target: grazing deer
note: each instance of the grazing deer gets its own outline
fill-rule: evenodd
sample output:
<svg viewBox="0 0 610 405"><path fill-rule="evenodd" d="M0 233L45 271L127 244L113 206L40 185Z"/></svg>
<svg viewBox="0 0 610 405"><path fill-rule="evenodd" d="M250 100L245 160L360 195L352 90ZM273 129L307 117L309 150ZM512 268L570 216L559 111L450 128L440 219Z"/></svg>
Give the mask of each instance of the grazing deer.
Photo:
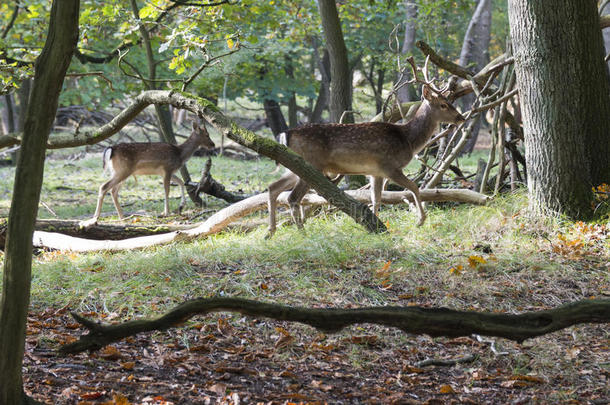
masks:
<svg viewBox="0 0 610 405"><path fill-rule="evenodd" d="M420 199L418 186L403 174L403 169L424 146L431 137L440 123L458 124L466 120L447 99L424 83L422 94L422 102L414 118L402 125L387 123L330 124L310 125L288 130L281 138L287 146L328 177L340 174L369 175L371 179L371 193L373 212L377 214L380 203L383 183L386 178L409 190L413 195L419 215L418 226L422 225L426 217ZM292 217L298 227L302 227L302 212L300 202L309 189L308 184L289 170L281 178L269 186L269 237L275 232L277 197L281 192L292 189L288 199Z"/></svg>
<svg viewBox="0 0 610 405"><path fill-rule="evenodd" d="M187 140L180 145L175 145L161 142L149 143L122 143L106 148L103 154L103 166L105 170L108 165L113 177L100 187L96 209L93 219L81 222L81 226L89 226L96 223L100 215L105 194L110 190L112 198L120 220L124 220L124 216L118 200L118 193L123 181L131 175L162 175L165 194L164 216L169 215L169 193L170 179L177 183L181 188L182 198L179 210L180 212L186 203L184 182L174 174L193 154L200 146L210 149L215 147L205 127L193 122L191 134Z"/></svg>

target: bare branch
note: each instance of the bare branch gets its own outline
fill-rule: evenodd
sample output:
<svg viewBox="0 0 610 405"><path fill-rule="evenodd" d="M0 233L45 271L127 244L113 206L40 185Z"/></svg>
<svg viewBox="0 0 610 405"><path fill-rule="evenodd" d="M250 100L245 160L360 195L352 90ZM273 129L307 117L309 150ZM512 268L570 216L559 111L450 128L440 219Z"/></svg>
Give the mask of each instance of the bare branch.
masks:
<svg viewBox="0 0 610 405"><path fill-rule="evenodd" d="M443 336L451 337L466 336L474 334L507 338L519 342L566 328L573 325L584 323L610 323L610 299L583 300L563 305L553 309L517 314L505 314L486 312L460 311L443 308L401 307L392 306L351 309L293 307L279 304L265 303L248 299L228 298L203 298L186 301L159 318L148 320L136 320L114 325L104 325L72 313L73 317L89 330L88 334L80 337L78 341L62 346L59 351L65 354L99 349L111 343L136 334L158 330L165 330L176 326L197 315L204 315L216 312L235 312L245 315L306 324L328 333L335 333L350 325L362 323L376 324L397 328L406 333L427 334L434 337Z"/></svg>
<svg viewBox="0 0 610 405"><path fill-rule="evenodd" d="M105 76L104 72L98 71L94 72L73 73L66 74L66 77L77 77L94 76L98 76L108 83L109 86L111 90L114 90L113 85L111 80Z"/></svg>

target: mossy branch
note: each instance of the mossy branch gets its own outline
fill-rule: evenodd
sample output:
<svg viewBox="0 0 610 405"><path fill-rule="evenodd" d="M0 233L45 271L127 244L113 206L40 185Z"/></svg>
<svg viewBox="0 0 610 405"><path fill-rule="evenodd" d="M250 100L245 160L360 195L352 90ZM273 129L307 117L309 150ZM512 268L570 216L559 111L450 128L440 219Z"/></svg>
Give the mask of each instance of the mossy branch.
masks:
<svg viewBox="0 0 610 405"><path fill-rule="evenodd" d="M62 346L59 351L65 354L99 349L108 344L139 333L167 329L180 324L196 315L227 311L255 317L263 317L284 321L298 322L306 324L328 333L338 332L345 327L353 324L366 323L395 327L407 333L454 337L476 334L488 336L502 337L520 342L530 338L543 335L582 323L610 323L610 300L583 300L561 306L554 309L524 313L519 315L469 311L459 311L443 308L401 307L372 307L356 309L317 309L287 306L237 298L201 298L185 302L157 319L129 321L122 324L110 325L102 325L73 313L73 317L89 330L88 334L80 337L78 341Z"/></svg>

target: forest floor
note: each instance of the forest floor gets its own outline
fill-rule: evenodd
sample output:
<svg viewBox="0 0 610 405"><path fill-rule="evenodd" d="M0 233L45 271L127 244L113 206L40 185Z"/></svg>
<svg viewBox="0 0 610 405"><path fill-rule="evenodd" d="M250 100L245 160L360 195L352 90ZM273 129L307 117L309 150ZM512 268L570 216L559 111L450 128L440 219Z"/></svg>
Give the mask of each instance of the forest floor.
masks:
<svg viewBox="0 0 610 405"><path fill-rule="evenodd" d="M455 309L515 313L552 308L581 299L610 297L610 241L607 215L589 223L576 223L561 218L543 222L526 217L526 194L522 191L497 197L483 208L450 203L427 206L428 219L420 229L415 226L416 216L405 207L386 207L380 214L390 231L380 235L369 234L343 214L327 209L316 211L303 232L286 222L272 239L265 240L265 225L246 231L235 229L203 239L129 252L76 254L71 252L37 251L34 259L31 307L28 323L24 364L24 385L28 394L47 404L239 404L259 403L532 404L602 404L610 402L610 331L607 325L579 325L518 344L508 340L481 337L435 338L406 334L396 329L360 324L328 336L303 325L223 313L193 318L181 327L127 339L95 352L61 357L56 349L85 333L71 317L70 311L107 323L158 316L187 299L212 296L241 297L291 305L347 308L384 305L446 307ZM40 217L83 219L91 216L102 177L98 155L57 156L47 161ZM181 223L199 221L227 204L209 198L203 211L192 206L182 214L160 219L153 214L162 208L162 192L159 179L139 177L137 186L129 179L120 196L134 223ZM263 191L273 178L274 163L265 160L244 162L214 157L213 176L232 191L250 194ZM0 167L0 203L0 217L7 217L12 169ZM426 366L419 363L427 359L464 360L450 366ZM191 159L189 169L196 174L203 165L203 159ZM253 222L266 220L266 211L253 216ZM476 166L476 156L463 165ZM111 203L103 211L114 216ZM177 197L170 204L175 210Z"/></svg>

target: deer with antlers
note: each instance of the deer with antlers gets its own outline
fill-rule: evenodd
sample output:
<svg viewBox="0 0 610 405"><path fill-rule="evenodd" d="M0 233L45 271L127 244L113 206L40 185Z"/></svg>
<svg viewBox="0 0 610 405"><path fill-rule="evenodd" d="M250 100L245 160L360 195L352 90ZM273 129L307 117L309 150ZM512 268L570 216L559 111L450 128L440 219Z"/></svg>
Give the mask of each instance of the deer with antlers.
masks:
<svg viewBox="0 0 610 405"><path fill-rule="evenodd" d="M418 186L403 174L403 169L426 144L441 123L460 124L466 120L442 94L442 90L434 88L424 71L425 82L422 89L422 102L414 117L403 125L375 122L351 124L331 124L309 125L289 130L281 136L283 143L302 157L314 167L329 177L346 174L371 176L371 195L373 212L377 214L379 208L384 179L388 179L412 192L419 216L418 227L424 223L426 216L420 200ZM299 228L303 226L303 212L300 202L309 189L308 183L288 170L281 178L269 186L268 208L269 212L269 237L276 231L276 214L277 198L281 192L293 189L288 198L292 218ZM414 81L417 77L414 64Z"/></svg>

